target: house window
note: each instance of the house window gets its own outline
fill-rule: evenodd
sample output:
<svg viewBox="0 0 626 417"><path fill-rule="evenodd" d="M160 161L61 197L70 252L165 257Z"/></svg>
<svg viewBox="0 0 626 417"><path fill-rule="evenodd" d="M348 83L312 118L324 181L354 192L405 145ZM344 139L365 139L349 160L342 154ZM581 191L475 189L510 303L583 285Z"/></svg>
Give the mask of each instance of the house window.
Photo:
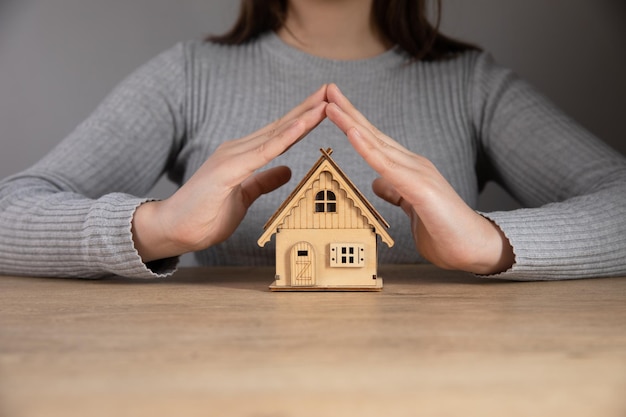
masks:
<svg viewBox="0 0 626 417"><path fill-rule="evenodd" d="M363 267L365 264L365 253L363 244L347 243L337 243L333 244L330 244L330 267Z"/></svg>
<svg viewBox="0 0 626 417"><path fill-rule="evenodd" d="M315 212L318 213L328 212L329 213L336 213L336 197L335 193L329 190L324 190L317 193L315 199Z"/></svg>

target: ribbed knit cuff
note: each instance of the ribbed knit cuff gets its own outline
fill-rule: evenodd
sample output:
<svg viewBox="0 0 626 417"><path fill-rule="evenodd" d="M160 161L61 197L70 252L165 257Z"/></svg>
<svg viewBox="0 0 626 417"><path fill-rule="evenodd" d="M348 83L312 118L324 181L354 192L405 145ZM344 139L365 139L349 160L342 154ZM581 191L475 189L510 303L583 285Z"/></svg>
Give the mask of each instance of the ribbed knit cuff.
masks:
<svg viewBox="0 0 626 417"><path fill-rule="evenodd" d="M86 224L86 230L90 230L87 239L87 255L91 261L98 264L100 269L109 273L130 278L159 278L168 276L175 272L179 257L170 258L152 262L145 264L141 259L134 245L132 234L132 221L135 210L142 204L151 200L132 197L124 194L114 193L101 197L90 211Z"/></svg>
<svg viewBox="0 0 626 417"><path fill-rule="evenodd" d="M549 280L572 279L589 277L612 276L623 273L624 264L623 257L623 247L619 245L612 248L611 242L620 241L614 236L624 226L611 217L594 216L579 207L575 208L556 204L538 209L522 209L481 214L495 223L501 229L512 245L515 256L515 263L508 271L487 277L494 278L516 280Z"/></svg>

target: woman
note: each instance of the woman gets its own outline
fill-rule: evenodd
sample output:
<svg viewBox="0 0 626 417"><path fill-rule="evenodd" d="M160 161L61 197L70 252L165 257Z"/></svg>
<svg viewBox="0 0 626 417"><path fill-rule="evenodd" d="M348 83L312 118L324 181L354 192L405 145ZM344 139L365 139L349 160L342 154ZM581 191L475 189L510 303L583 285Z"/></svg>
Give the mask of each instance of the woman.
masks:
<svg viewBox="0 0 626 417"><path fill-rule="evenodd" d="M554 279L626 274L626 161L578 126L510 72L497 66L488 55L439 34L426 20L424 1L292 0L288 1L244 1L240 18L231 32L206 42L185 42L158 56L122 83L87 120L40 163L0 184L0 273L94 277L113 273L133 277L163 276L174 270L178 255L193 251L204 264L271 264L274 254L254 244L263 224L288 193L289 165L296 181L302 177L322 147L332 147L338 163L367 195L369 188L393 205L379 207L391 225L396 247L380 254L381 262L418 262L424 258L440 266L509 279ZM478 214L474 209L481 186L488 180L496 180L530 209ZM141 198L164 172L182 187L166 201L151 201ZM296 99L316 91L298 105Z"/></svg>

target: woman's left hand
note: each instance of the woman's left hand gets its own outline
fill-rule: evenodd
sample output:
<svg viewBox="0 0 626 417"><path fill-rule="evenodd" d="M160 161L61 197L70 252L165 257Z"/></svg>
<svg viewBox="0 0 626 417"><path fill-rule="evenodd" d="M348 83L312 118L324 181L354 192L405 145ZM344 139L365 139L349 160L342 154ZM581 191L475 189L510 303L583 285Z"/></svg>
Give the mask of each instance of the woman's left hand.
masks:
<svg viewBox="0 0 626 417"><path fill-rule="evenodd" d="M514 261L513 250L508 240L496 225L469 207L437 169L431 161L424 157L411 152L381 132L364 117L339 90L334 84L327 88L328 105L326 109L327 117L343 131L354 148L381 177L373 183L373 191L383 199L402 208L409 217L416 246L421 255L434 264L443 268L462 270L479 274L492 274L504 271L511 267Z"/></svg>

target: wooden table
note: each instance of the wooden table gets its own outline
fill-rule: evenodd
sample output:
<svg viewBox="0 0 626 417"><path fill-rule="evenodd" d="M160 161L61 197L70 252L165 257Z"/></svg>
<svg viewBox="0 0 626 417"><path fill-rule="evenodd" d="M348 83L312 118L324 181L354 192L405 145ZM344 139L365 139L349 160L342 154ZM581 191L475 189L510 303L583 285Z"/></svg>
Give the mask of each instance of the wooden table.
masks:
<svg viewBox="0 0 626 417"><path fill-rule="evenodd" d="M117 278L97 281L82 280L0 277L0 417L180 416L250 416L254 417L321 416L626 416L626 278L526 283L493 281L427 266L383 266L380 271L386 285L381 293L270 293L267 288L273 277L273 268L188 268L165 280L142 281Z"/></svg>

